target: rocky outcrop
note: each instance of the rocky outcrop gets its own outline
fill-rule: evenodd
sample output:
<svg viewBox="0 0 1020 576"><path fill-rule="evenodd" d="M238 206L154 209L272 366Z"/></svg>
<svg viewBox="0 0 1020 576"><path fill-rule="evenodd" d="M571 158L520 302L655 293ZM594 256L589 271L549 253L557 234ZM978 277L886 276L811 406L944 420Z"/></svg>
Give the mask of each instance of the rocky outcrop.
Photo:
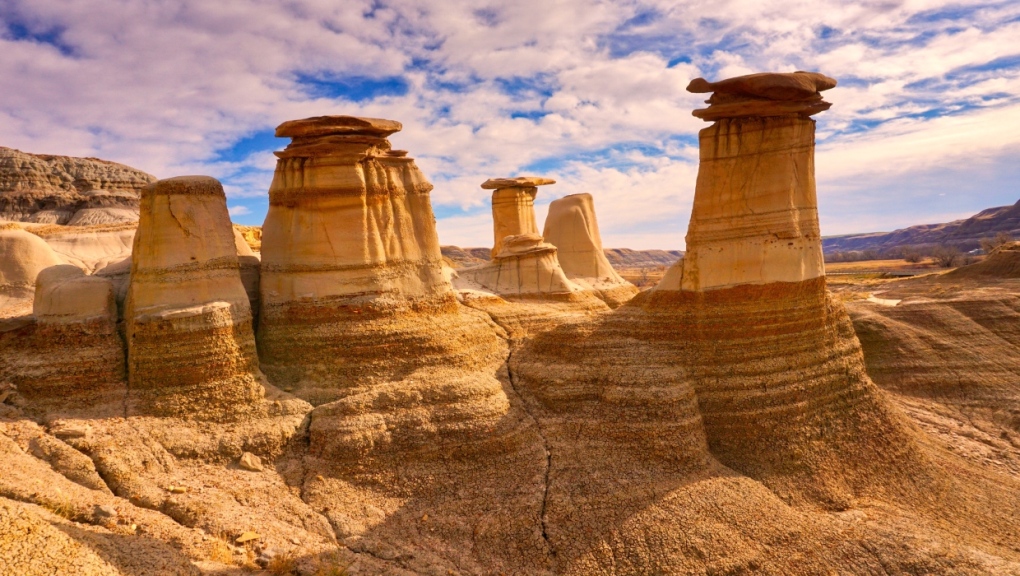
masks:
<svg viewBox="0 0 1020 576"><path fill-rule="evenodd" d="M134 409L145 414L218 420L260 415L264 393L256 354L249 301L240 277L235 241L221 184L209 177L178 177L156 182L143 190L140 221L132 252L131 276L125 311L128 347L128 376Z"/></svg>
<svg viewBox="0 0 1020 576"><path fill-rule="evenodd" d="M556 247L546 242L538 232L534 211L534 199L537 193L537 186L555 183L549 179L532 177L490 179L482 184L482 189L493 189L492 202L495 240L490 263L460 270L458 274L463 281L457 287L480 288L508 298L547 298L572 299L583 289L568 279L558 261Z"/></svg>
<svg viewBox="0 0 1020 576"><path fill-rule="evenodd" d="M148 184L155 181L155 177L127 166L94 158L77 158L61 156L31 154L0 146L0 219L53 224L91 225L137 221L139 191Z"/></svg>
<svg viewBox="0 0 1020 576"><path fill-rule="evenodd" d="M544 239L557 248L557 258L565 274L572 282L594 291L611 306L615 308L635 295L639 291L636 287L625 280L614 270L604 253L592 196L586 193L570 195L552 202L546 219L543 234Z"/></svg>
<svg viewBox="0 0 1020 576"><path fill-rule="evenodd" d="M24 313L27 305L29 312L35 288L36 279L41 271L51 266L62 264L63 260L41 239L13 224L0 225L0 316L9 316Z"/></svg>
<svg viewBox="0 0 1020 576"><path fill-rule="evenodd" d="M428 194L432 187L405 152L392 150L386 137L400 129L398 122L340 116L314 118L283 123L276 134L294 139L281 153L270 192L270 207L263 230L260 293L259 349L263 367L272 381L317 404L335 400L374 377L389 378L395 374L407 374L432 361L432 354L454 360L454 367L472 365L473 347L457 351L461 319L451 287L442 273L442 262ZM407 317L450 319L452 333L437 337L438 325L403 323ZM391 354L383 350L421 350L425 355Z"/></svg>
<svg viewBox="0 0 1020 576"><path fill-rule="evenodd" d="M512 236L529 235L539 235L534 210L534 202L538 186L555 184L554 180L540 177L491 178L481 185L482 189L493 190L491 203L494 227L494 242L491 254L494 259L503 249L504 239Z"/></svg>
<svg viewBox="0 0 1020 576"><path fill-rule="evenodd" d="M107 279L86 275L77 267L70 265L57 265L42 270L37 277L33 311L33 321L14 331L0 333L0 365L7 380L16 385L20 396L28 402L33 413L87 413L92 416L123 416L126 390L124 345L117 328L117 309L112 285Z"/></svg>

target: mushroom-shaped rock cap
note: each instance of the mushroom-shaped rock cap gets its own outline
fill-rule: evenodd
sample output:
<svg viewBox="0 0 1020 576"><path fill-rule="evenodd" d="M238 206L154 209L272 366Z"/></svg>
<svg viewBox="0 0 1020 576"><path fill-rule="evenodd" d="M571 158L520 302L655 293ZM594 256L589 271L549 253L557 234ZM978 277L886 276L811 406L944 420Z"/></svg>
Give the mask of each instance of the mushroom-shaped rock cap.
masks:
<svg viewBox="0 0 1020 576"><path fill-rule="evenodd" d="M499 189L515 187L535 187L544 185L555 184L555 180L546 178L525 176L526 177L506 178L498 178L490 179L481 184L481 189L490 189L494 190Z"/></svg>
<svg viewBox="0 0 1020 576"><path fill-rule="evenodd" d="M691 81L686 90L693 93L718 93L773 100L800 100L811 97L819 92L833 88L837 85L837 80L818 73L798 71L791 73L757 73L714 82L709 82L703 78L697 78Z"/></svg>
<svg viewBox="0 0 1020 576"><path fill-rule="evenodd" d="M278 126L275 133L276 137L288 137L292 138L325 136L330 135L363 135L384 138L402 129L402 124L396 121L383 119L346 116L321 116L303 119L287 121Z"/></svg>
<svg viewBox="0 0 1020 576"><path fill-rule="evenodd" d="M224 195L223 187L219 181L209 176L179 176L160 180L149 185L143 190L143 194L168 195Z"/></svg>
<svg viewBox="0 0 1020 576"><path fill-rule="evenodd" d="M713 93L707 102L710 106L704 109L694 110L693 115L709 122L727 118L760 117L795 115L806 117L828 109L832 104L823 100L820 92L836 87L836 80L818 73L797 71L792 73L759 73L713 82L709 82L702 78L694 79L686 89L693 93Z"/></svg>

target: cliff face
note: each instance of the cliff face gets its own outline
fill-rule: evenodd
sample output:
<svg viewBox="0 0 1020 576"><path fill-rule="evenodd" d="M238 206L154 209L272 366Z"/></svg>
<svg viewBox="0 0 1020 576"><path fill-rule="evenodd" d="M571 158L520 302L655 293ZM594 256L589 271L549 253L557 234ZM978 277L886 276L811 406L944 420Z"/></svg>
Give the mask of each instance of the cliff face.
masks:
<svg viewBox="0 0 1020 576"><path fill-rule="evenodd" d="M155 177L124 165L97 159L31 154L0 146L0 219L56 224L82 225L137 221L139 192L144 186L155 181Z"/></svg>
<svg viewBox="0 0 1020 576"><path fill-rule="evenodd" d="M849 251L860 251L872 249L883 250L903 246L924 247L948 244L968 251L980 247L980 240L993 237L999 233L1007 233L1016 238L1020 238L1020 201L1013 205L986 209L971 217L946 223L913 226L891 232L850 235L822 238L824 252Z"/></svg>

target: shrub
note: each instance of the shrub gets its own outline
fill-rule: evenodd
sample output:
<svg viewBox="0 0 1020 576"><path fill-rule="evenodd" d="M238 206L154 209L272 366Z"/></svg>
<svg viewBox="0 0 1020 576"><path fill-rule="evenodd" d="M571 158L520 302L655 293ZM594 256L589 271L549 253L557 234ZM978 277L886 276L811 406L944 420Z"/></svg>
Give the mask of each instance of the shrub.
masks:
<svg viewBox="0 0 1020 576"><path fill-rule="evenodd" d="M987 254L997 248L1013 241L1013 237L1007 232L999 232L994 237L982 239L980 241L981 247Z"/></svg>
<svg viewBox="0 0 1020 576"><path fill-rule="evenodd" d="M932 249L932 256L935 262L941 267L946 268L953 267L961 257L961 251L957 247L949 245L942 245Z"/></svg>

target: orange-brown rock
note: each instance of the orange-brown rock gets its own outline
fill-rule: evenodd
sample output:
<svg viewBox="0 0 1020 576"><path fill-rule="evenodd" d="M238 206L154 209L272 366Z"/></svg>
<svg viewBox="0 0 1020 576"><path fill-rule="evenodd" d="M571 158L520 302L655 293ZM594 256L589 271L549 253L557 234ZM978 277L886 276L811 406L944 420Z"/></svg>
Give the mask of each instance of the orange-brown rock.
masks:
<svg viewBox="0 0 1020 576"><path fill-rule="evenodd" d="M687 235L687 250L684 257L660 284L661 289L702 291L748 284L767 284L777 282L802 282L823 276L824 271L817 214L817 203L814 174L814 120L795 114L780 116L725 116L700 132L700 163L693 211Z"/></svg>
<svg viewBox="0 0 1020 576"><path fill-rule="evenodd" d="M829 108L831 104L824 101L819 92L836 87L836 80L817 73L799 71L791 73L760 73L737 77L716 82L708 82L702 78L693 79L686 90L693 93L712 93L708 108L694 111L694 115L707 121L714 121L724 118L781 116L796 115L805 118Z"/></svg>
<svg viewBox="0 0 1020 576"><path fill-rule="evenodd" d="M620 276L612 266L604 253L592 196L586 193L570 195L554 201L550 204L543 231L543 238L557 248L557 258L568 279L581 286L594 291L611 306L615 308L635 295L639 290Z"/></svg>
<svg viewBox="0 0 1020 576"><path fill-rule="evenodd" d="M140 225L134 239L130 282L125 310L128 346L128 374L132 398L139 413L215 420L254 416L262 413L263 386L256 353L249 301L240 277L234 237L221 184L209 177L179 177L159 181L142 190Z"/></svg>

